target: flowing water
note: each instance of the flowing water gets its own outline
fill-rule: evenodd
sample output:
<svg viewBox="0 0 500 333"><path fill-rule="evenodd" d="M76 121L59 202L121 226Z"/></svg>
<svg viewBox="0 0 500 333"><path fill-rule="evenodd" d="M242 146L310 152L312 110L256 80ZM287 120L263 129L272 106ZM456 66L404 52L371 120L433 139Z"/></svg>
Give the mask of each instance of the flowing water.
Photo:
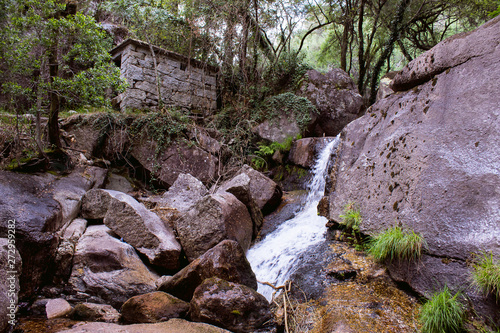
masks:
<svg viewBox="0 0 500 333"><path fill-rule="evenodd" d="M274 231L252 247L247 253L247 257L259 281L271 283L276 286L284 284L294 271L295 264L299 256L312 246L324 240L326 218L317 215L317 206L324 193L328 164L332 152L339 142L339 137L330 139L318 156L313 171L313 177L308 187L309 192L305 203L301 210L292 218L284 222ZM274 289L268 286L259 283L258 291L270 301Z"/></svg>

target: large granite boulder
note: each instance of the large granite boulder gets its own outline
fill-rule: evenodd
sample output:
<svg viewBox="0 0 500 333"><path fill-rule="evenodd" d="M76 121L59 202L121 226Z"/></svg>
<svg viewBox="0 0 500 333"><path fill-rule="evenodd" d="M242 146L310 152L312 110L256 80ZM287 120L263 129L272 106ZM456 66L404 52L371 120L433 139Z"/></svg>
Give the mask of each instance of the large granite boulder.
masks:
<svg viewBox="0 0 500 333"><path fill-rule="evenodd" d="M190 313L192 321L206 322L229 330L238 333L253 332L272 318L269 304L265 297L258 293L254 290L246 286L230 282L217 278L211 278L205 280L195 291L192 299L190 303Z"/></svg>
<svg viewBox="0 0 500 333"><path fill-rule="evenodd" d="M414 86L411 90L390 95L373 105L366 115L349 124L344 130L341 152L332 176L333 186L329 196L329 220L338 220L345 204L354 201L360 207L363 220L360 231L372 235L398 223L419 232L426 238L429 248L422 261L409 268L405 264L389 266L392 276L407 282L417 291L427 296L445 284L454 290L465 290L479 311L487 314L489 303L469 287L470 267L468 263L473 253L490 252L500 257L500 228L498 228L500 199L500 95L496 86L491 83L500 81L500 25L500 16L470 33L458 35L437 45L434 49L416 59L396 77L393 86L397 90ZM498 313L492 305L490 315L498 320Z"/></svg>
<svg viewBox="0 0 500 333"><path fill-rule="evenodd" d="M251 183L250 178L247 174L242 173L225 182L219 187L218 192L227 192L232 194L247 207L249 213L252 219L253 223L253 238L256 238L260 231L262 227L263 223L263 216L262 212L257 204L256 200L254 199L250 190Z"/></svg>
<svg viewBox="0 0 500 333"><path fill-rule="evenodd" d="M120 313L110 305L104 304L100 304L84 302L76 305L72 314L72 319L86 321L104 322L113 323L117 323L120 318Z"/></svg>
<svg viewBox="0 0 500 333"><path fill-rule="evenodd" d="M154 141L144 139L141 141L135 142L131 150L131 154L142 166L167 187L172 186L180 173L188 173L206 184L215 178L217 170L217 158L199 147L189 145L183 142L177 142L173 143L167 147L157 156L155 156L157 143Z"/></svg>
<svg viewBox="0 0 500 333"><path fill-rule="evenodd" d="M189 309L189 303L186 302L164 292L157 291L141 295L135 296L126 301L121 308L121 318L124 323L152 323L164 321L174 318L182 318L186 316Z"/></svg>
<svg viewBox="0 0 500 333"><path fill-rule="evenodd" d="M66 177L59 177L51 174L31 175L4 171L0 171L0 219L6 223L0 223L0 237L7 237L7 220L15 220L16 240L16 246L23 259L23 273L20 278L21 288L20 297L29 296L38 288L51 281L54 273L54 261L59 240L58 231L76 216L80 207L80 200L84 193L96 183L101 181L104 174L100 168L90 167L85 169L78 169Z"/></svg>
<svg viewBox="0 0 500 333"><path fill-rule="evenodd" d="M86 217L99 218L104 218L104 224L111 229L139 252L147 257L150 263L159 266L169 269L177 269L179 266L180 254L182 249L174 234L173 230L162 221L157 215L150 211L143 205L127 194L121 192L110 190L95 189L86 193L83 200L82 215Z"/></svg>
<svg viewBox="0 0 500 333"><path fill-rule="evenodd" d="M162 277L159 281L158 290L164 291L186 301L190 301L194 291L206 278L217 277L229 281L245 285L256 290L257 288L257 281L255 276L242 248L236 241L230 240L225 240L206 252L172 277Z"/></svg>
<svg viewBox="0 0 500 333"><path fill-rule="evenodd" d="M98 332L115 333L156 333L160 332L177 333L232 333L224 329L207 324L189 322L182 319L172 319L166 322L147 324L120 325L111 323L84 323L75 325L74 327L68 330L61 331L60 333L94 333Z"/></svg>
<svg viewBox="0 0 500 333"><path fill-rule="evenodd" d="M187 258L191 262L219 243L224 240L229 239L237 241L245 251L249 248L252 240L253 228L253 224L251 218L245 205L238 200L234 195L226 192L222 192L206 196L192 207L184 214L174 222L176 231Z"/></svg>
<svg viewBox="0 0 500 333"><path fill-rule="evenodd" d="M9 237L5 238L0 238L0 261L4 266L0 272L0 278L2 282L0 285L0 331L2 332L6 331L9 326L13 327L15 326L17 314L16 315L18 301L19 287L19 275L21 274L22 264L21 256L15 248L15 243L11 237L9 243Z"/></svg>
<svg viewBox="0 0 500 333"><path fill-rule="evenodd" d="M246 174L250 179L250 192L252 197L256 202L258 206L262 211L264 215L274 211L280 204L283 192L280 186L272 180L253 168L245 164L237 173L237 175L242 174Z"/></svg>
<svg viewBox="0 0 500 333"><path fill-rule="evenodd" d="M136 253L133 247L114 237L112 231L104 225L89 226L77 245L73 261L73 269L68 284L85 299L91 296L97 296L107 303L117 307L121 306L126 300L133 296L156 290L155 282L158 277L147 268Z"/></svg>
<svg viewBox="0 0 500 333"><path fill-rule="evenodd" d="M301 96L306 97L317 109L319 113L311 127L310 132L310 136L336 136L342 129L346 125L353 120L360 116L363 108L363 100L350 76L340 69L332 69L324 75L315 70L310 70L306 73L306 77L303 81L297 93Z"/></svg>

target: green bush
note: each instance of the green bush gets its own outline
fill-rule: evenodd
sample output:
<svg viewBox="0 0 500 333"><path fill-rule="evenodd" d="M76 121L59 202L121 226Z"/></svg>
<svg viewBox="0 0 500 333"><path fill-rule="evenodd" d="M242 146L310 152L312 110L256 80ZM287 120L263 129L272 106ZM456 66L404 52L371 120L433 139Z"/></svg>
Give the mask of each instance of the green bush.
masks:
<svg viewBox="0 0 500 333"><path fill-rule="evenodd" d="M359 232L361 223L362 221L361 214L359 208L353 203L348 203L344 208L344 214L339 216L342 220L340 224L345 226L346 229L351 230L354 232Z"/></svg>
<svg viewBox="0 0 500 333"><path fill-rule="evenodd" d="M412 230L404 230L400 227L396 226L391 228L390 228L372 238L368 246L368 253L373 256L376 260L383 261L387 259L391 261L395 259L410 260L416 260L420 258L423 251L426 249L427 245L425 239L421 235L416 233Z"/></svg>
<svg viewBox="0 0 500 333"><path fill-rule="evenodd" d="M483 253L483 255L480 259L478 263L474 265L474 270L472 274L473 278L474 284L486 294L492 293L495 294L496 298L500 298L500 265L499 261L495 260L492 253Z"/></svg>
<svg viewBox="0 0 500 333"><path fill-rule="evenodd" d="M420 321L422 325L421 333L448 333L461 332L462 328L465 309L464 305L458 300L460 293L452 295L448 287L445 286L442 291L434 294L422 307L420 313Z"/></svg>

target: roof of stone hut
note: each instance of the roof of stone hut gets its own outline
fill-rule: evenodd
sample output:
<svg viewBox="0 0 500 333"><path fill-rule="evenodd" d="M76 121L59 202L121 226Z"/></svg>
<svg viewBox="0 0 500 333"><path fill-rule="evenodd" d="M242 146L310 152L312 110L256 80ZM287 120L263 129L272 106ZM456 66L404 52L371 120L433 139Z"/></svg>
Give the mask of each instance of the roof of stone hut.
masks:
<svg viewBox="0 0 500 333"><path fill-rule="evenodd" d="M206 63L174 52L152 45L155 53L164 55L170 58L190 65L191 66L207 70L211 72L217 73L219 70L219 68L215 66ZM141 46L149 49L150 45L146 42L134 39L128 38L109 52L113 56L113 60L122 53L121 52L127 45L132 44Z"/></svg>

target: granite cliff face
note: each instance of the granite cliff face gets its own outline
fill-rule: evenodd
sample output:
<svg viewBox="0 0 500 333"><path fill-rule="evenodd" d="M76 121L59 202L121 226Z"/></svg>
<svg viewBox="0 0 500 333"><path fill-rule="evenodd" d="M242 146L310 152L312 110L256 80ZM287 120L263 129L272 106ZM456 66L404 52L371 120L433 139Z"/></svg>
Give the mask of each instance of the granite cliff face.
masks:
<svg viewBox="0 0 500 333"><path fill-rule="evenodd" d="M425 236L430 248L418 264L396 264L389 267L392 278L406 282L419 293L429 296L445 284L456 290L465 290L483 312L493 309L493 300L477 294L470 284L470 261L475 254L487 251L500 256L500 95L497 90L500 76L500 18L496 18L472 32L451 37L414 60L393 79L392 89L396 92L373 105L364 116L350 123L343 131L339 157L330 175L333 184L328 196L329 205L327 218L338 221L346 203L353 202L359 205L363 219L361 231L373 235L396 224L409 227Z"/></svg>

